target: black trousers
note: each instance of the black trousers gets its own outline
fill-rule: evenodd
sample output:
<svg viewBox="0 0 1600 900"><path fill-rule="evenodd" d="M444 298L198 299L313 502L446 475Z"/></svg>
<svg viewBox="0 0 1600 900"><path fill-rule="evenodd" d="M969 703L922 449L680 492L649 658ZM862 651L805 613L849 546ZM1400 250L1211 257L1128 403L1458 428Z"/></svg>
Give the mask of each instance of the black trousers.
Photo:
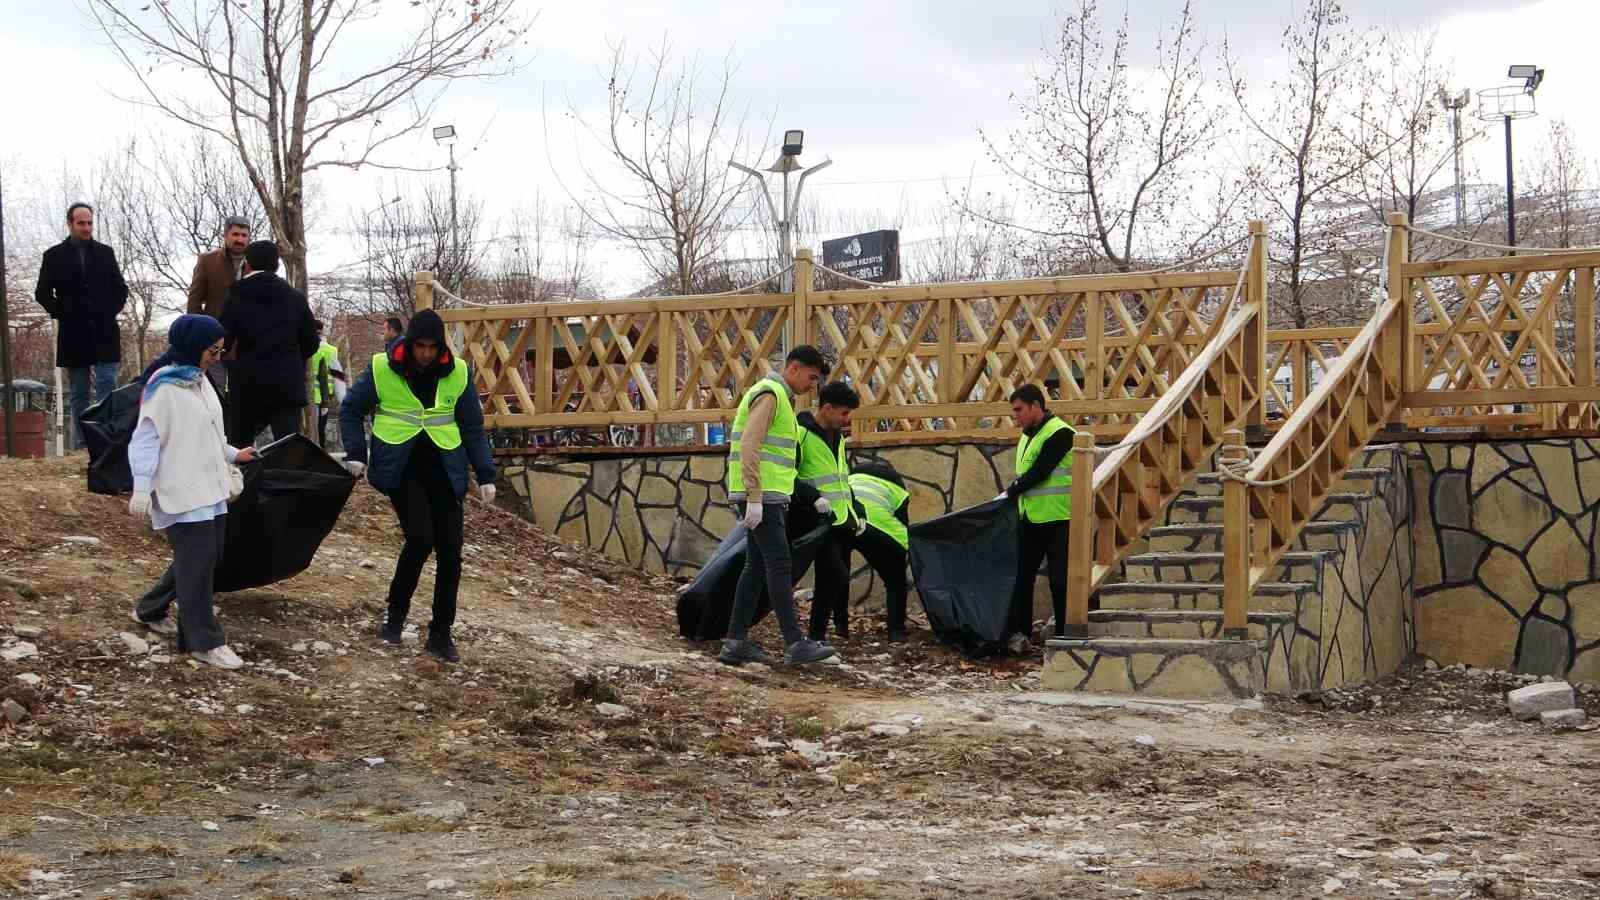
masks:
<svg viewBox="0 0 1600 900"><path fill-rule="evenodd" d="M820 547L814 561L815 571L815 586L808 635L812 640L822 640L826 635L828 622L831 616L837 634L843 636L848 633L850 576L849 558L851 549L849 532L845 529L833 528Z"/></svg>
<svg viewBox="0 0 1600 900"><path fill-rule="evenodd" d="M424 565L430 553L435 556L436 570L431 620L429 627L430 637L447 637L455 619L461 570L464 524L464 508L437 456L407 465L401 484L390 498L405 540L388 592L388 623L397 626L405 621Z"/></svg>
<svg viewBox="0 0 1600 900"><path fill-rule="evenodd" d="M786 646L797 642L804 636L800 629L793 593L792 563L787 533L787 504L768 502L763 504L763 519L756 529L747 533L745 565L736 584L734 605L730 618L728 639L746 640L758 608L761 591L765 587ZM736 503L736 514L742 519L746 511L747 501L741 500Z"/></svg>
<svg viewBox="0 0 1600 900"><path fill-rule="evenodd" d="M1032 601L1034 584L1042 562L1048 562L1048 576L1056 625L1056 637L1064 634L1065 604L1067 573L1067 546L1069 521L1038 523L1019 521L1019 542L1017 576L1006 631L1008 635L1019 633L1030 634L1032 629Z"/></svg>
<svg viewBox="0 0 1600 900"><path fill-rule="evenodd" d="M270 428L274 441L299 431L301 407L269 408L235 391L230 398L230 408L228 416L228 441L234 447L241 448L253 445L256 437L264 428Z"/></svg>
<svg viewBox="0 0 1600 900"><path fill-rule="evenodd" d="M904 631L906 621L907 575L908 551L883 532L869 525L862 534L853 538L852 543L854 549L860 552L868 564L883 581L886 595L886 624L889 631Z"/></svg>
<svg viewBox="0 0 1600 900"><path fill-rule="evenodd" d="M213 604L213 579L215 566L221 559L226 537L226 514L204 522L172 524L164 532L174 551L174 559L157 583L139 599L136 613L142 621L155 622L168 617L174 600L178 603L178 650L205 652L226 643L224 631L215 616Z"/></svg>

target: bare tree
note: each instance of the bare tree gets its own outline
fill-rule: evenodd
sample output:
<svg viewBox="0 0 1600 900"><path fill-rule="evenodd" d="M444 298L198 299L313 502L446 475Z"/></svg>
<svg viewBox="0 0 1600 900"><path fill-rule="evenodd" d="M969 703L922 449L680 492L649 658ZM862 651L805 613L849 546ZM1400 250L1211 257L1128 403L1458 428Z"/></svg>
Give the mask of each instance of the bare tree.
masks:
<svg viewBox="0 0 1600 900"><path fill-rule="evenodd" d="M145 102L181 122L225 141L242 162L279 242L288 278L304 290L307 278L306 182L309 175L329 168L408 168L383 161L384 151L428 122L448 84L458 79L504 75L517 69L511 50L530 26L514 0L415 0L403 7L343 0L161 0L86 0L89 14L142 89ZM154 71L165 66L185 75L181 89L155 78ZM379 32L396 36L385 50L362 44L359 37Z"/></svg>
<svg viewBox="0 0 1600 900"><path fill-rule="evenodd" d="M463 290L475 290L474 282L481 276L486 244L481 239L483 202L467 194L457 199L459 240L453 230L450 200L447 188L431 181L412 193L395 195L385 189L379 193L398 196L398 200L379 204L377 211L351 211L351 232L359 238L368 255L363 262L369 270L359 296L340 296L338 305L381 318L394 314L408 319L414 312L414 285L417 271L431 271L439 284L467 284Z"/></svg>
<svg viewBox="0 0 1600 900"><path fill-rule="evenodd" d="M1196 213L1195 195L1202 162L1224 122L1223 111L1205 98L1203 68L1206 52L1187 1L1178 19L1157 39L1154 74L1142 81L1132 80L1127 12L1109 36L1104 33L1096 0L1081 0L1061 18L1053 46L1046 48L1044 66L1033 74L1030 89L1016 101L1025 123L1000 140L980 132L990 154L1019 184L1025 204L1039 223L1026 229L1052 246L1044 255L1084 259L1122 271L1131 270L1140 258L1155 258L1175 248L1194 248L1212 236L1225 217Z"/></svg>
<svg viewBox="0 0 1600 900"><path fill-rule="evenodd" d="M735 70L727 59L718 71L706 72L696 60L674 61L670 44L664 40L645 55L630 55L625 44L616 45L606 74L607 114L603 123L588 123L575 105L569 108L581 141L586 135L601 163L592 165L579 153L587 200L581 208L601 234L633 249L657 281L680 294L694 291L696 270L722 255L743 211L739 203L747 188L744 176L730 170L728 161L744 158L753 145L747 138L747 111L738 109L729 94Z"/></svg>
<svg viewBox="0 0 1600 900"><path fill-rule="evenodd" d="M1314 277L1308 262L1328 248L1331 232L1326 219L1346 214L1344 210L1321 211L1318 205L1338 201L1374 154L1363 151L1352 132L1370 95L1365 90L1363 61L1382 50L1381 37L1374 32L1354 30L1338 0L1309 0L1283 34L1282 46L1287 56L1287 74L1256 96L1248 90L1237 60L1224 48L1227 84L1243 117L1250 137L1247 178L1272 214L1268 218L1284 226L1270 232L1269 254L1283 283L1272 309L1295 327L1306 327L1344 309L1347 291L1320 292L1309 289L1314 282L1327 280Z"/></svg>
<svg viewBox="0 0 1600 900"><path fill-rule="evenodd" d="M597 296L590 256L596 237L596 227L580 210L571 206L553 206L537 194L531 204L514 209L496 242L497 253L486 262L483 280L487 295L500 303L542 302Z"/></svg>
<svg viewBox="0 0 1600 900"><path fill-rule="evenodd" d="M1600 193L1597 188L1593 158L1586 156L1565 119L1557 118L1550 123L1548 136L1535 153L1532 170L1520 179L1530 186L1519 200L1519 238L1524 235L1528 244L1561 247L1586 246L1600 243L1596 206Z"/></svg>

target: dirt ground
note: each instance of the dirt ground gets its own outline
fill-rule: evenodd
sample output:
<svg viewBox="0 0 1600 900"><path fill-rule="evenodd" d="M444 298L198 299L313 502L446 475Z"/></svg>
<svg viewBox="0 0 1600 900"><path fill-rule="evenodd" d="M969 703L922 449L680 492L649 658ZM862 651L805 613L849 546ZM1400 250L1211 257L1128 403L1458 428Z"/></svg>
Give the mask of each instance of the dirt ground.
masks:
<svg viewBox="0 0 1600 900"><path fill-rule="evenodd" d="M395 651L371 637L399 541L388 505L363 484L309 572L285 583L220 598L223 625L249 667L233 674L196 666L162 646L137 654L121 640L132 600L166 565L166 545L126 517L123 500L86 494L82 459L0 462L0 651L32 643L37 655L0 664L0 693L29 711L16 726L0 720L0 895L38 897L427 897L782 898L1248 896L1600 897L1600 748L1594 731L1550 732L1508 718L1501 695L1518 680L1502 673L1412 670L1361 690L1243 704L1166 704L1038 694L1034 664L972 664L925 638L891 648L876 621L860 621L840 667L754 673L717 666L712 647L681 642L673 626L673 581L639 574L548 536L506 512L471 502L459 641L465 662L445 669L421 655L414 641ZM426 578L413 621L426 620ZM1582 698L1599 715L1600 694Z"/></svg>

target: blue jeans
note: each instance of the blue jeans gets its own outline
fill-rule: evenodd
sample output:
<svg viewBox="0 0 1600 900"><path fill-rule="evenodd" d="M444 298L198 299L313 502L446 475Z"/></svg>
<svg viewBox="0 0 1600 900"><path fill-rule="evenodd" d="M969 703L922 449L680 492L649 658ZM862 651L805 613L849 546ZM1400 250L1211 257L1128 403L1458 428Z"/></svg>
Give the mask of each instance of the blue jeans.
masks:
<svg viewBox="0 0 1600 900"><path fill-rule="evenodd" d="M118 362L100 362L89 366L68 368L71 393L70 405L72 416L72 449L83 446L82 434L80 421L84 413L91 404L90 394L92 373L95 401L103 400L117 388Z"/></svg>

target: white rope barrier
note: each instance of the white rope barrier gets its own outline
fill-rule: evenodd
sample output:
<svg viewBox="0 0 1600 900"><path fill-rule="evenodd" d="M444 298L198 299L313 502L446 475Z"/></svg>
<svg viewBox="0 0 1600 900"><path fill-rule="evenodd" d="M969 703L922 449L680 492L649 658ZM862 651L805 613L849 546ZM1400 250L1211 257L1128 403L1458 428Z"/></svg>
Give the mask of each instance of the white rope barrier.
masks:
<svg viewBox="0 0 1600 900"><path fill-rule="evenodd" d="M775 282L792 271L794 267L790 266L758 281L728 291L691 295L695 298L712 298L739 295ZM435 293L455 301L461 305L482 308L491 308L505 304L482 303L469 300L454 293L437 282L433 283Z"/></svg>
<svg viewBox="0 0 1600 900"><path fill-rule="evenodd" d="M1413 234L1421 235L1448 242L1491 250L1533 254L1571 253L1600 251L1600 246L1561 248L1520 246L1499 244L1468 239L1431 231L1407 225L1406 229Z"/></svg>

